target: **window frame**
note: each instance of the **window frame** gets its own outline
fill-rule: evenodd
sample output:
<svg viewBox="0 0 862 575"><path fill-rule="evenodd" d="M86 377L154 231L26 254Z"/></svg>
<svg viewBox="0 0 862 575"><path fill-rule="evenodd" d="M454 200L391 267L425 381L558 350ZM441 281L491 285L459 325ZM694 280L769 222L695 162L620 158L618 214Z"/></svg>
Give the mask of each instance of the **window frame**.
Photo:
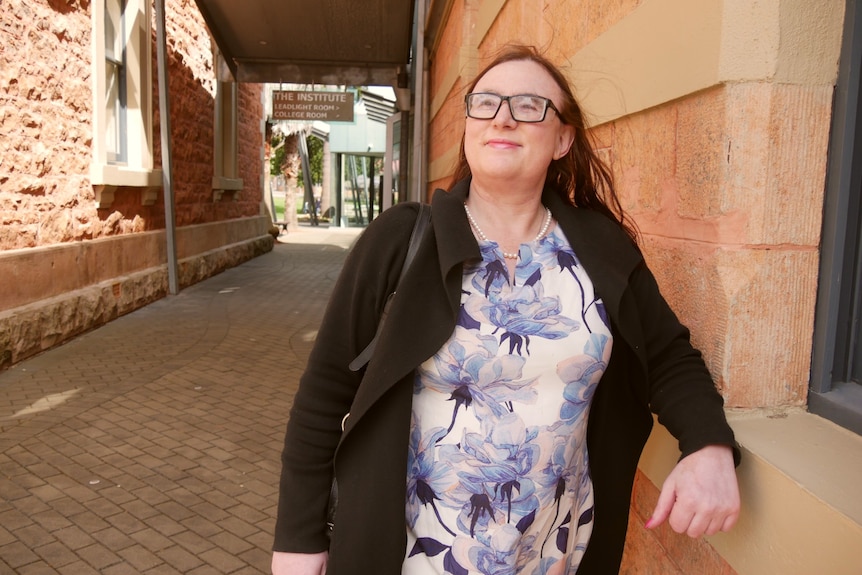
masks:
<svg viewBox="0 0 862 575"><path fill-rule="evenodd" d="M117 13L116 26L108 25L115 19L109 16L109 11L106 5L105 15L105 60L106 82L105 98L106 120L106 148L107 162L113 164L125 164L128 156L126 116L127 100L126 87L127 83L126 76L127 70L125 41L125 22L123 16L125 8L125 0L105 0L105 4L114 3L114 9ZM108 80L108 72L112 67L116 70L111 76L116 80L116 101L112 107L115 115L114 122L114 129L110 129L111 119L107 111L110 96L106 95L111 84ZM113 36L109 38L107 32L113 28ZM115 139L115 146L110 145L111 139ZM113 41L114 46L108 46Z"/></svg>
<svg viewBox="0 0 862 575"><path fill-rule="evenodd" d="M216 93L214 101L214 168L212 184L214 202L220 201L226 193L230 194L235 201L237 198L237 192L243 189L243 181L239 174L238 161L238 84L232 80L224 81L216 79ZM216 58L221 56L216 52Z"/></svg>
<svg viewBox="0 0 862 575"><path fill-rule="evenodd" d="M862 334L862 289L858 282L862 274L862 204L862 92L862 11L857 0L847 0L840 66L834 100L824 210L818 295L815 323L811 378L808 399L808 410L862 435L862 384L851 381L854 363L862 362L862 357L857 357L858 339Z"/></svg>
<svg viewBox="0 0 862 575"><path fill-rule="evenodd" d="M117 187L130 187L145 188L141 203L148 205L155 202L157 191L162 185L162 170L154 168L152 96L152 47L150 3L146 0L98 0L91 5L92 39L91 44L93 115L92 157L90 167L90 180L96 192L96 201L99 208L109 207ZM120 130L125 136L120 147L124 152L120 158L113 158L108 150L107 85L106 14L108 2L120 3L122 15L122 48L124 71L122 82L125 86L124 123Z"/></svg>

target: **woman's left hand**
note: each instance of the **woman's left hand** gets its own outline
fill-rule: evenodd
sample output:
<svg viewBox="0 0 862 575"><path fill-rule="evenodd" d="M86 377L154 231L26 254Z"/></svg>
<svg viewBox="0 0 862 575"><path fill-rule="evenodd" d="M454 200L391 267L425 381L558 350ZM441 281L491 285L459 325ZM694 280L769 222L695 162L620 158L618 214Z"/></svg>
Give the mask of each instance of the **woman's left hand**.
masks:
<svg viewBox="0 0 862 575"><path fill-rule="evenodd" d="M678 533L685 533L694 538L730 530L738 519L740 508L740 498L732 451L730 447L721 445L709 445L687 456L678 462L664 483L655 510L645 527L652 529L667 520L672 529Z"/></svg>

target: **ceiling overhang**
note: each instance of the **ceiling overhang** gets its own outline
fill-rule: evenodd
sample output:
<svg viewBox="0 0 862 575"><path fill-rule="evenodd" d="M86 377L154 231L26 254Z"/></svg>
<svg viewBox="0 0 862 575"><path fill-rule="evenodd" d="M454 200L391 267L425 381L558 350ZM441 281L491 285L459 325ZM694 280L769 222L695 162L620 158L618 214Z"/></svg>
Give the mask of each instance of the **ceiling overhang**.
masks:
<svg viewBox="0 0 862 575"><path fill-rule="evenodd" d="M410 60L414 29L414 2L410 0L319 0L312 1L286 0L195 0L217 45L222 57L219 67L219 77L227 76L238 82L261 83L297 83L327 85L370 86L391 86L395 91L399 109L408 110L410 106Z"/></svg>

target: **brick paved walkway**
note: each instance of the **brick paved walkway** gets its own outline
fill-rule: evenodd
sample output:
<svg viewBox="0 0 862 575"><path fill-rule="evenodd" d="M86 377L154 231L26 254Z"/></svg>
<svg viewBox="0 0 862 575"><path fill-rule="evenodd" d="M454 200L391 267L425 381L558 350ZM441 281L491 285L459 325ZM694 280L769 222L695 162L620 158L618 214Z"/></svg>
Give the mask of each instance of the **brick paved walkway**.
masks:
<svg viewBox="0 0 862 575"><path fill-rule="evenodd" d="M221 574L244 575L268 573L283 430L293 394L334 279L357 230L307 229L285 236L272 252L153 304L0 373L0 574L126 575Z"/></svg>

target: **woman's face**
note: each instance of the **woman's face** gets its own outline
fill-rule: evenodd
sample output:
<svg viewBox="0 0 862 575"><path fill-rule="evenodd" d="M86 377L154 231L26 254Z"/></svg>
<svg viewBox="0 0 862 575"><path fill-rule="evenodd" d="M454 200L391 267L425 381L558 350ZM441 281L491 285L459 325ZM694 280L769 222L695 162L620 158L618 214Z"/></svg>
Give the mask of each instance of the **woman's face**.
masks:
<svg viewBox="0 0 862 575"><path fill-rule="evenodd" d="M508 105L504 102L494 118L488 120L466 119L464 142L465 155L475 181L506 179L513 182L514 177L521 181L537 182L539 186L543 185L549 164L567 153L574 137L574 129L562 123L555 110L548 109L544 121L536 123L515 122ZM489 92L504 96L527 94L540 96L551 100L557 109L562 108L563 93L552 77L541 65L529 60L504 62L489 70L477 83L472 92Z"/></svg>

